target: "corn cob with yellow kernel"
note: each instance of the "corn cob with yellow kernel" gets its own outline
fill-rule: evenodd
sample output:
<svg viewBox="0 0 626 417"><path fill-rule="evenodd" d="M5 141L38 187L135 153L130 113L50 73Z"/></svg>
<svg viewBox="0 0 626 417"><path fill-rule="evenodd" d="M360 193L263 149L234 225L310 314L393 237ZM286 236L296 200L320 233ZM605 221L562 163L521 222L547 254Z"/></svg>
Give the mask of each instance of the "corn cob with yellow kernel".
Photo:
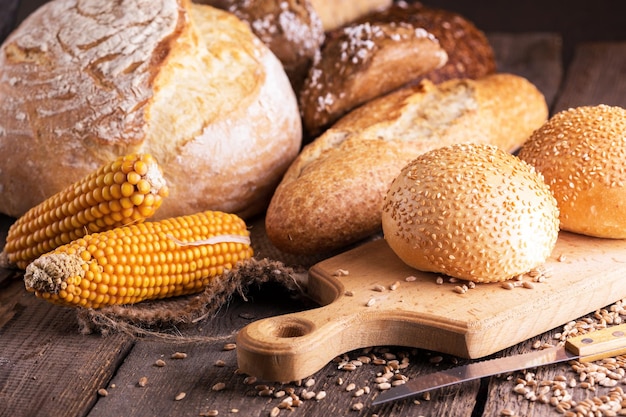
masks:
<svg viewBox="0 0 626 417"><path fill-rule="evenodd" d="M57 247L90 233L111 229L118 226L141 222L155 213L168 193L168 188L156 160L148 154L130 154L119 158L97 170L34 207L18 219L9 229L4 250L2 255L7 258L8 263L22 269L39 256Z"/></svg>
<svg viewBox="0 0 626 417"><path fill-rule="evenodd" d="M214 211L208 211L192 215L177 217L156 222L148 222L122 227L99 233L89 234L40 257L27 266L24 278L26 288L37 296L58 304L94 308L112 305L129 304L151 299L158 299L200 292L212 280L253 255L246 223L236 215Z"/></svg>

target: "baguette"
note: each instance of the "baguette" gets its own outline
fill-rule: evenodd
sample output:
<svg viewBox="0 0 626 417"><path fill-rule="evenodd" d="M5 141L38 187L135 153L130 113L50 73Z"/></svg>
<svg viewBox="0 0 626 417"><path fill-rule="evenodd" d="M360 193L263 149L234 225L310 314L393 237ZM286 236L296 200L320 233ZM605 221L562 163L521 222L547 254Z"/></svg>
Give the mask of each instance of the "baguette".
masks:
<svg viewBox="0 0 626 417"><path fill-rule="evenodd" d="M331 252L349 245L380 231L383 201L389 185L407 163L426 151L454 143L488 143L510 152L520 147L532 132L547 120L548 108L543 95L527 79L509 74L495 74L476 80L462 79L452 80L436 85L426 80L416 86L407 87L363 105L345 116L323 134L305 147L289 168L275 192L266 213L266 233L274 245L285 252L307 254Z"/></svg>

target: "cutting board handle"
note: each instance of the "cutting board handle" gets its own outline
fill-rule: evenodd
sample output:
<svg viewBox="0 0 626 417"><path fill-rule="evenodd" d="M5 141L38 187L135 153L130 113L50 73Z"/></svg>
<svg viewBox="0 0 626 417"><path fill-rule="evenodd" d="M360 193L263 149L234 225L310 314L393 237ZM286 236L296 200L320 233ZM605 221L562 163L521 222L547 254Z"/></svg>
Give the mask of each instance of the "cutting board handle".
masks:
<svg viewBox="0 0 626 417"><path fill-rule="evenodd" d="M312 310L263 319L252 323L243 328L237 335L237 356L239 369L245 373L266 380L285 382L296 381L311 375L323 367L337 355L352 349L350 341L364 336L364 320L356 314L337 316L337 304L330 305Z"/></svg>
<svg viewBox="0 0 626 417"><path fill-rule="evenodd" d="M409 311L393 310L368 306L366 302L356 302L349 297L343 296L327 305L316 309L263 319L252 323L243 328L237 335L237 358L240 371L263 380L276 381L286 383L303 379L315 373L341 354L360 348L385 345L408 346L422 345L427 346L439 336L458 344L463 335L455 331L448 332L429 321L427 317Z"/></svg>

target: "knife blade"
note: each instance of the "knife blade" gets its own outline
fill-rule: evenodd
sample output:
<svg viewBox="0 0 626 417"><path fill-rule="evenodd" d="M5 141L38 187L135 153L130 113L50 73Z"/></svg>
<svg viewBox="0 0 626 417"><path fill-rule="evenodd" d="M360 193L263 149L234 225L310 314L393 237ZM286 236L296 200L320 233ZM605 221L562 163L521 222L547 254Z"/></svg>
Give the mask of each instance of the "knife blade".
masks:
<svg viewBox="0 0 626 417"><path fill-rule="evenodd" d="M553 347L522 354L475 362L442 371L419 376L410 380L404 384L394 387L375 398L372 405L376 405L413 396L417 394L452 385L500 374L573 360L587 362L619 355L626 353L626 324L622 324L595 331L568 339L564 346Z"/></svg>

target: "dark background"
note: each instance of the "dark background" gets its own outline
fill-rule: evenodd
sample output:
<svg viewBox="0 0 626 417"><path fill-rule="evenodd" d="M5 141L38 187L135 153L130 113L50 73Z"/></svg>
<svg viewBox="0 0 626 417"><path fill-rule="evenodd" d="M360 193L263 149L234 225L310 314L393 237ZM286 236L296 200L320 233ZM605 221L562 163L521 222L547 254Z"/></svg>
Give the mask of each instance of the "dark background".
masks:
<svg viewBox="0 0 626 417"><path fill-rule="evenodd" d="M510 1L496 0L474 1L451 0L422 1L425 5L454 11L463 15L485 32L556 32L561 34L563 39L563 50L565 62L571 60L574 45L582 41L605 41L626 40L626 0L548 0ZM0 0L0 41L4 39L11 29L47 0Z"/></svg>

